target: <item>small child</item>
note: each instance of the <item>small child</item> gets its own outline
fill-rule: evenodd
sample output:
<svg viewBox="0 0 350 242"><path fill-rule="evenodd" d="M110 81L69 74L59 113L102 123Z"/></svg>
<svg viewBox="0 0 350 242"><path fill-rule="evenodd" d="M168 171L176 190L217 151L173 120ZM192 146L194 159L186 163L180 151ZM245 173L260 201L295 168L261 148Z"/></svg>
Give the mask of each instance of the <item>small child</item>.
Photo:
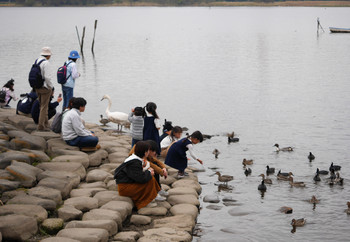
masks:
<svg viewBox="0 0 350 242"><path fill-rule="evenodd" d="M160 152L160 139L159 135L160 123L159 117L156 111L157 107L156 103L150 102L145 106L143 115L144 119L143 136L143 140L151 140L155 141L158 147L157 153L159 156Z"/></svg>
<svg viewBox="0 0 350 242"><path fill-rule="evenodd" d="M144 120L142 116L143 112L143 111L142 107L136 107L130 111L132 112L130 113L129 114L128 119L132 125L131 131L132 135L132 147L139 141L143 140L143 136Z"/></svg>
<svg viewBox="0 0 350 242"><path fill-rule="evenodd" d="M173 129L172 122L170 121L168 121L165 119L163 127L163 133L160 137L160 142L162 142L162 140L170 134L172 129Z"/></svg>
<svg viewBox="0 0 350 242"><path fill-rule="evenodd" d="M169 135L164 138L161 142L160 144L161 148L161 156L166 158L167 150L171 145L172 143L177 141L181 138L182 134L182 128L178 126L174 126L176 127L173 127Z"/></svg>
<svg viewBox="0 0 350 242"><path fill-rule="evenodd" d="M194 154L193 149L193 144L195 144L199 143L203 141L203 136L201 132L199 131L195 131L195 132L191 134L191 135L176 142L171 145L169 149L164 163L174 168L179 170L178 173L178 178L182 178L187 175L189 175L184 171L187 167L187 161L186 151L189 150L191 156L201 164L203 164L202 160L201 160Z"/></svg>
<svg viewBox="0 0 350 242"><path fill-rule="evenodd" d="M15 101L19 100L17 99L14 93L14 81L15 80L11 79L2 87L1 91L4 91L6 93L4 98L5 99L1 100L0 105L2 108L11 108L9 104L12 99Z"/></svg>

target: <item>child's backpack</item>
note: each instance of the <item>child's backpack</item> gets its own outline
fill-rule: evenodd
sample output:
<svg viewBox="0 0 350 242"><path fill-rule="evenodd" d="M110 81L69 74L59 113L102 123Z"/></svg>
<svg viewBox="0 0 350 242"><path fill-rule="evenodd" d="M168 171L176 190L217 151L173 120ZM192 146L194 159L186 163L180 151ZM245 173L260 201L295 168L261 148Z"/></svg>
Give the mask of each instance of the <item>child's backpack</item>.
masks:
<svg viewBox="0 0 350 242"><path fill-rule="evenodd" d="M41 74L41 70L40 65L42 62L46 60L47 59L43 59L37 63L38 60L36 60L34 64L33 64L31 69L29 73L29 78L28 78L30 86L33 88L40 88L43 86L44 82L44 80Z"/></svg>
<svg viewBox="0 0 350 242"><path fill-rule="evenodd" d="M57 112L57 113L54 118L51 125L51 130L56 133L61 133L62 129L62 117L63 113Z"/></svg>
<svg viewBox="0 0 350 242"><path fill-rule="evenodd" d="M65 84L68 79L71 75L70 73L68 77L67 76L67 66L72 62L68 62L68 64L64 63L64 65L58 68L57 73L57 82L60 84Z"/></svg>
<svg viewBox="0 0 350 242"><path fill-rule="evenodd" d="M1 89L0 92L0 103L5 103L6 95L6 91L3 89Z"/></svg>

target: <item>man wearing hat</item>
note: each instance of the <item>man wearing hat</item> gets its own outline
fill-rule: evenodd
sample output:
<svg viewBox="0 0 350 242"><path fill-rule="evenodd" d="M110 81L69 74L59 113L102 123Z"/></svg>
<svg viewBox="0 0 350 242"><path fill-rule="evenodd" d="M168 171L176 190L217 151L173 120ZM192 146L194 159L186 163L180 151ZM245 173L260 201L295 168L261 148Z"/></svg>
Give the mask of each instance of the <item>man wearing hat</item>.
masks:
<svg viewBox="0 0 350 242"><path fill-rule="evenodd" d="M37 93L40 106L40 113L39 117L37 130L40 131L50 131L48 120L48 110L50 99L52 92L53 85L51 81L52 79L49 60L52 54L50 47L43 47L41 52L41 56L36 60L38 64L41 60L45 60L40 63L40 66L41 74L44 80L43 86L40 88L36 88L35 91Z"/></svg>
<svg viewBox="0 0 350 242"><path fill-rule="evenodd" d="M63 111L68 107L69 101L74 95L73 93L75 84L75 80L79 77L80 77L80 73L77 71L76 62L78 58L80 58L78 51L74 50L72 50L69 55L68 59L65 63L65 64L67 68L67 77L66 75L67 80L66 83L62 84L63 101L63 105L62 109Z"/></svg>

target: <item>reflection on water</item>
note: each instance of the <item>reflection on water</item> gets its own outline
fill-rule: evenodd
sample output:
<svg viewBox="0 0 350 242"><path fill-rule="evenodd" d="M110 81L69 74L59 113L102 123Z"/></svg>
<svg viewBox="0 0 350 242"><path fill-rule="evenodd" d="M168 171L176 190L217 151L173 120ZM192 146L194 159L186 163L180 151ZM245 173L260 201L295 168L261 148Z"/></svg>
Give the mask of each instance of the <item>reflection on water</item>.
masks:
<svg viewBox="0 0 350 242"><path fill-rule="evenodd" d="M76 37L75 26L87 26L84 57L76 63L82 76L76 82L75 95L85 97L88 103L83 119L97 123L107 104L99 101L104 94L109 94L113 100L112 111L129 112L134 106L143 106L150 101L157 103L159 116L171 121L176 125L189 127L189 134L196 129L213 136L195 147L196 152L203 161L206 171L198 174L203 189L201 197L215 193L222 200L214 207L202 202L198 228L202 232L193 240L204 241L260 241L305 240L314 241L347 240L349 217L344 211L350 194L348 183L350 175L349 159L350 129L350 95L348 95L350 70L350 35L316 34L316 18L320 17L323 27L340 26L350 22L350 8L345 8L235 7L225 8L105 8L0 8L0 52L2 57L0 61L0 77L3 83L12 77L16 80L15 89L17 94L28 91L27 75L42 46L51 46L54 54L50 60L54 71L66 60L71 49L80 49ZM307 186L303 189L291 187L288 181L278 181L275 174L269 176L273 181L262 197L257 188L267 165L283 171L292 171L296 181L303 181ZM316 184L313 180L316 169L328 170L332 161L343 166L340 174L345 184L329 186L327 176L320 176L321 181ZM217 184L217 176L210 176L217 171L235 177L225 188ZM245 156L254 159L251 175L246 177L242 169L242 160ZM307 218L307 225L290 234L292 218ZM276 143L284 146L293 146L295 151L288 153L276 153L272 147ZM95 42L95 55L90 54L94 19L99 21ZM321 201L315 209L304 202L314 195ZM233 131L240 141L228 144L226 134ZM293 207L293 214L283 214L277 210L283 206ZM211 152L216 148L221 152L216 160ZM317 156L313 162L308 161L309 151ZM227 194L236 201L223 201Z"/></svg>

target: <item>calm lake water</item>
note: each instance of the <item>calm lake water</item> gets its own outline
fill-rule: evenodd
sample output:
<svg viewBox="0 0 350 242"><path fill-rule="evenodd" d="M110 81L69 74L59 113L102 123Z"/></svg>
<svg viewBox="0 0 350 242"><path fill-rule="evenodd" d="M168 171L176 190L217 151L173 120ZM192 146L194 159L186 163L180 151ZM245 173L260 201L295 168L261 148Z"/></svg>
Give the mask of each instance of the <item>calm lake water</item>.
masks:
<svg viewBox="0 0 350 242"><path fill-rule="evenodd" d="M160 118L171 120L175 124L216 136L196 146L196 151L203 160L206 171L198 174L203 189L202 196L216 193L220 198L220 210L207 209L208 203L201 202L201 212L198 218L198 229L200 236L193 238L197 241L331 241L347 241L350 218L344 211L350 198L349 186L350 114L350 34L329 34L328 26L350 28L350 8L256 7L196 8L118 7L102 8L0 8L0 80L4 83L11 77L15 79L15 90L18 95L29 90L27 78L30 67L39 54L42 46L51 46L53 53L51 61L54 72L65 61L71 49L79 49L75 28L87 27L85 40L84 57L78 61L78 68L82 75L76 82L75 96L84 96L88 102L84 119L93 122L98 122L100 114L104 114L108 102L100 100L105 93L112 97L112 111L129 112L134 106L143 106L149 101L157 102ZM293 172L295 181L304 181L307 188L291 188L287 182L280 182L272 175L273 183L262 198L257 188L266 165ZM321 177L322 181L315 185L312 179L316 168L327 169L332 161L342 166L341 176L345 178L344 186L329 186L325 176ZM217 176L211 176L216 171L232 175L236 178L229 184L233 190L218 190ZM307 218L307 224L294 233L290 232L292 218ZM254 159L251 176L245 177L241 163L243 158ZM296 147L294 152L277 154L272 146L276 144ZM95 18L99 21L96 34L95 55L90 52ZM234 131L240 139L239 143L227 144L226 133ZM291 206L294 210L293 214L282 214L277 210L282 206ZM314 194L322 201L314 208L307 201ZM224 205L222 200L226 195L238 200L229 206ZM316 18L319 17L325 33L316 34ZM308 163L307 156L311 150L316 156L315 162ZM216 161L212 152L215 147L222 152ZM57 90L59 86L54 79Z"/></svg>

